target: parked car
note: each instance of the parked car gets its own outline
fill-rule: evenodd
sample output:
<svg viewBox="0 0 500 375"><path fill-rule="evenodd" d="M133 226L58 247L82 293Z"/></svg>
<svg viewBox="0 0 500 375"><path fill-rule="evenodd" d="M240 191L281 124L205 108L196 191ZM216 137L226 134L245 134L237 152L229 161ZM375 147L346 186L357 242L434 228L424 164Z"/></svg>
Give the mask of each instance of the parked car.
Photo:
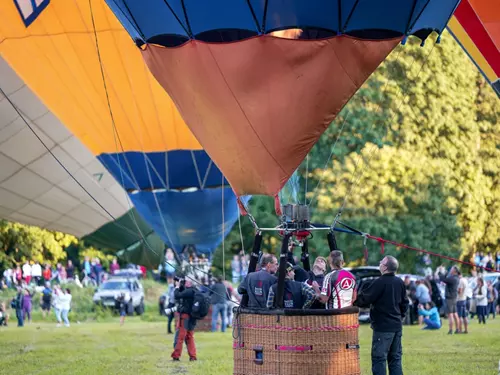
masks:
<svg viewBox="0 0 500 375"><path fill-rule="evenodd" d="M370 283L382 275L378 266L361 266L363 267L348 268L344 268L352 273L356 280L356 290L359 291L366 283ZM359 323L370 323L370 308L360 308L359 317Z"/></svg>
<svg viewBox="0 0 500 375"><path fill-rule="evenodd" d="M97 288L93 297L94 304L115 310L117 307L116 298L123 293L125 294L125 301L127 301L127 314L132 316L135 310L136 315L141 315L145 312L144 297L144 292L143 287L139 280L135 277L112 276Z"/></svg>
<svg viewBox="0 0 500 375"><path fill-rule="evenodd" d="M496 272L486 273L486 271L483 275L483 279L485 283L490 282L492 282L493 286L494 286L499 282L500 272Z"/></svg>

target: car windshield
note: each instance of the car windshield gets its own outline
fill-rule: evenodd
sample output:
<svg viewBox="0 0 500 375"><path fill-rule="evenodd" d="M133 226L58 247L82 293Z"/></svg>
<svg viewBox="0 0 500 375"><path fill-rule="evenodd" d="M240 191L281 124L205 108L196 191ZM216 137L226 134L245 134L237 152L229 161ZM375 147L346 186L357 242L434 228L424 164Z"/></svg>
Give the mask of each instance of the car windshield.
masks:
<svg viewBox="0 0 500 375"><path fill-rule="evenodd" d="M484 277L484 281L489 282L487 281L491 281L493 283L498 279L498 275L487 275L485 276Z"/></svg>
<svg viewBox="0 0 500 375"><path fill-rule="evenodd" d="M131 286L130 283L131 282L123 281L111 281L103 284L100 289L103 290L121 290L125 289L129 290Z"/></svg>

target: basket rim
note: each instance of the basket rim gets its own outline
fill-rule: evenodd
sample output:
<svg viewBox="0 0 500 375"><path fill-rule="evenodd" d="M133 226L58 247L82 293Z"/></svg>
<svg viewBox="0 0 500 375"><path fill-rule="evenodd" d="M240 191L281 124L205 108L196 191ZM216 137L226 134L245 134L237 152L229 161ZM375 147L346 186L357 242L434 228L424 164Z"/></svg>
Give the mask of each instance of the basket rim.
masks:
<svg viewBox="0 0 500 375"><path fill-rule="evenodd" d="M236 314L261 315L288 316L332 316L337 315L358 314L360 310L357 306L344 307L346 308L336 309L270 309L252 308L234 307L232 311Z"/></svg>

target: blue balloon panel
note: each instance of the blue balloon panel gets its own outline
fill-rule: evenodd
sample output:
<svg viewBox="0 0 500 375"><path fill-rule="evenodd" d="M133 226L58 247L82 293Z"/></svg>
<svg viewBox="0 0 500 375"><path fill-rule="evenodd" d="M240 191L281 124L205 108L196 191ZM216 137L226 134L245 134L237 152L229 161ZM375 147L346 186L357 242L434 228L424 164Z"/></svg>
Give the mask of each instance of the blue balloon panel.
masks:
<svg viewBox="0 0 500 375"><path fill-rule="evenodd" d="M189 192L179 192L171 191L151 192L143 191L129 195L138 212L153 228L163 241L179 253L185 245L194 244L198 252L210 254L220 245L238 219L239 211L235 195L230 187L222 189L218 188L208 189ZM240 197L245 204L251 197ZM224 209L224 220L223 222L222 209Z"/></svg>
<svg viewBox="0 0 500 375"><path fill-rule="evenodd" d="M204 150L177 150L166 152L131 152L107 154L100 154L98 158L118 182L127 190L168 189L182 189L194 187L200 188L205 187L221 186L223 182L221 172ZM223 184L228 185L225 179Z"/></svg>
<svg viewBox="0 0 500 375"><path fill-rule="evenodd" d="M291 0L110 0L106 0L107 4L135 40L139 43L155 42L169 46L181 44L190 39L199 39L212 42L222 42L234 37L234 31L239 31L240 39L277 30L295 28L325 30L332 34L347 34L366 39L382 39L412 34L424 39L433 31L441 33L461 0Z"/></svg>

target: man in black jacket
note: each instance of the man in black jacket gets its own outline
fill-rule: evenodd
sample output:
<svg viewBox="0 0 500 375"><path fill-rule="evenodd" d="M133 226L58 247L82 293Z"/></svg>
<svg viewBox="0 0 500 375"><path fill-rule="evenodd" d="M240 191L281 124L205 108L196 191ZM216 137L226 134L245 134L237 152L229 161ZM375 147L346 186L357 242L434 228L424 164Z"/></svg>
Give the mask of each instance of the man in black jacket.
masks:
<svg viewBox="0 0 500 375"><path fill-rule="evenodd" d="M196 319L191 316L194 297L196 290L193 286L191 280L187 279L184 282L176 280L174 296L179 308L177 310L178 314L176 327L178 331L174 351L171 356L174 361L178 361L181 355L184 342L186 342L188 353L191 361L196 361L196 350L194 338L194 331L196 324Z"/></svg>
<svg viewBox="0 0 500 375"><path fill-rule="evenodd" d="M408 309L409 302L406 293L406 289L403 281L395 275L399 265L397 260L391 256L386 256L380 263L380 269L382 276L375 280L360 291L354 305L360 307L370 307L371 326L373 330L372 347L372 371L374 375L386 375L386 362L388 362L389 370L389 375L402 375L402 322Z"/></svg>
<svg viewBox="0 0 500 375"><path fill-rule="evenodd" d="M249 298L247 307L252 308L259 308L264 309L266 308L269 291L272 285L276 283L278 279L274 275L278 268L278 262L276 257L271 254L266 254L262 256L261 265L261 270L259 271L248 274L238 288L238 293L242 295L247 294Z"/></svg>

